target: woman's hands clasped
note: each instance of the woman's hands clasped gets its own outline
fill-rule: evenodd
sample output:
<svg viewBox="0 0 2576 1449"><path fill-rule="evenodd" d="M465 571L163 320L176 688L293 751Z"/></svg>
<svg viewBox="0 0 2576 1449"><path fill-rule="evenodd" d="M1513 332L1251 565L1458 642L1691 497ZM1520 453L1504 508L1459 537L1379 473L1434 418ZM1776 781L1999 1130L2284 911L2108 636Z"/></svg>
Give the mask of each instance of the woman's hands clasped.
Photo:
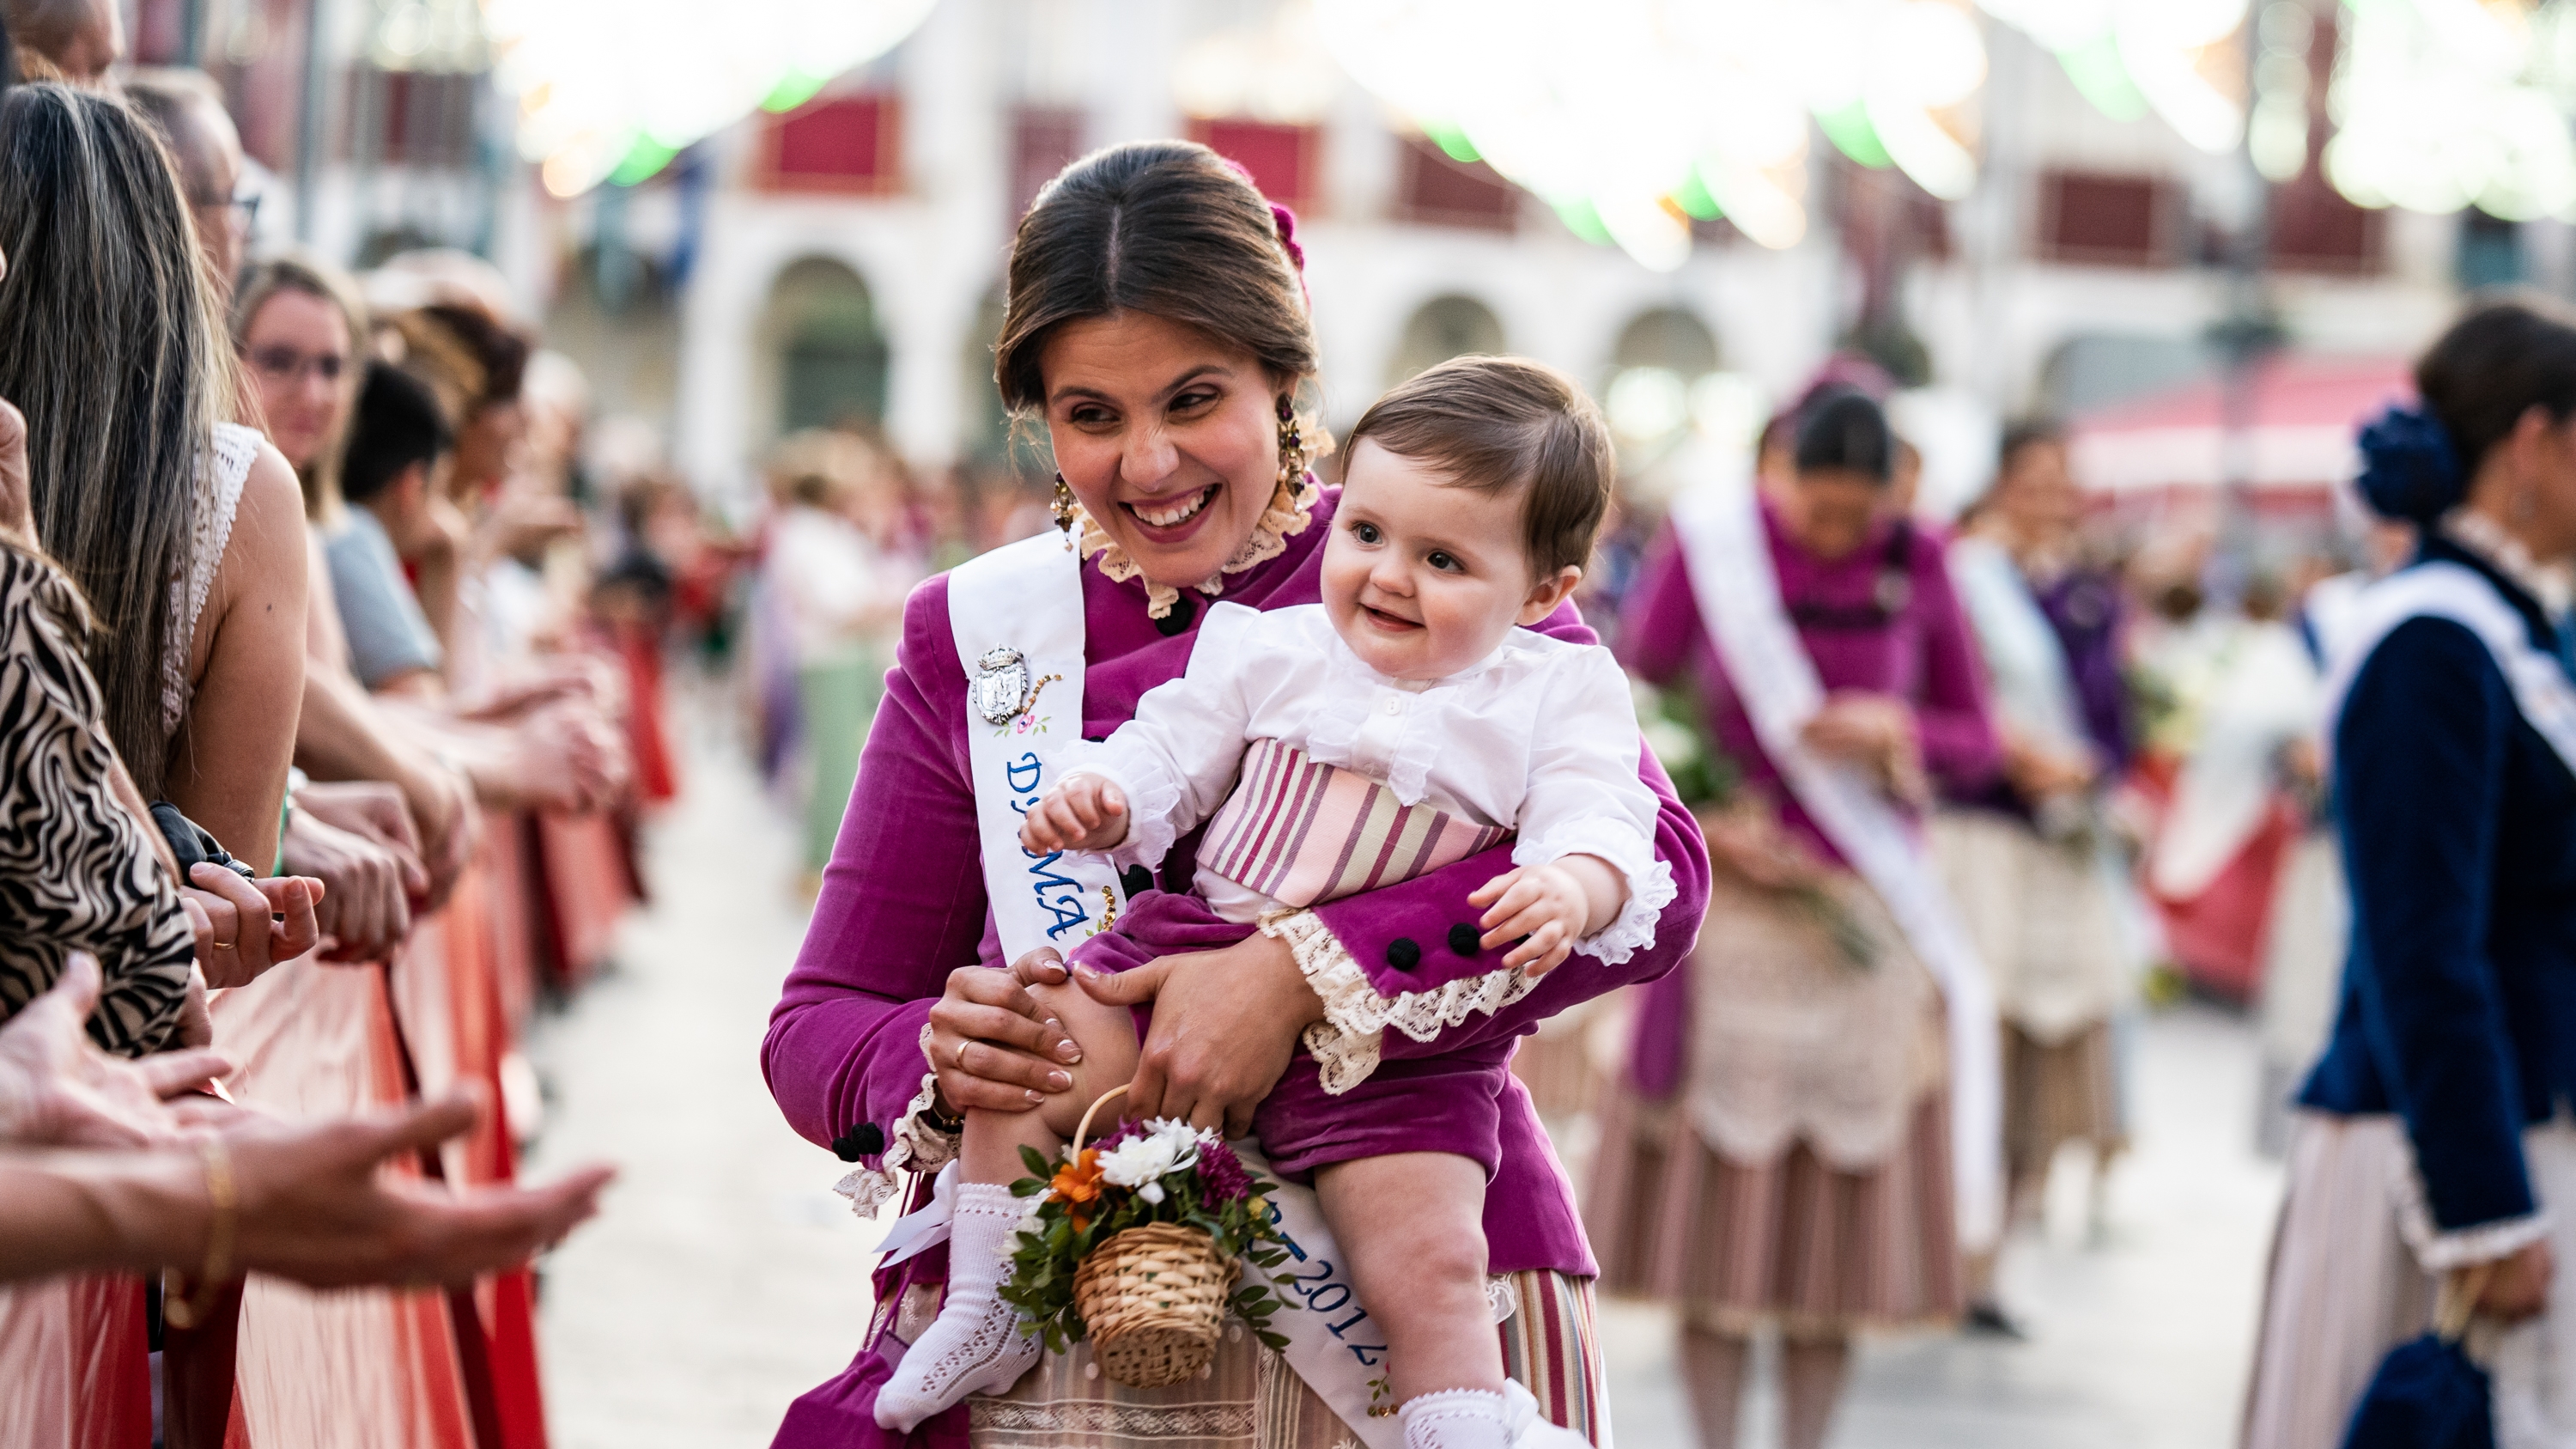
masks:
<svg viewBox="0 0 2576 1449"><path fill-rule="evenodd" d="M1073 980L1093 999L1112 1006L1154 1005L1153 1019L1122 1116L1175 1117L1237 1137L1250 1130L1253 1111L1285 1073L1304 1027L1323 1018L1322 1005L1284 943L1259 934L1223 949L1171 954L1122 973L1071 972L1052 948L1030 952L1005 972L973 966L954 971L922 1037L944 1110L1024 1111L1073 1086L1067 1067L1082 1060L1078 1046L1027 988Z"/></svg>

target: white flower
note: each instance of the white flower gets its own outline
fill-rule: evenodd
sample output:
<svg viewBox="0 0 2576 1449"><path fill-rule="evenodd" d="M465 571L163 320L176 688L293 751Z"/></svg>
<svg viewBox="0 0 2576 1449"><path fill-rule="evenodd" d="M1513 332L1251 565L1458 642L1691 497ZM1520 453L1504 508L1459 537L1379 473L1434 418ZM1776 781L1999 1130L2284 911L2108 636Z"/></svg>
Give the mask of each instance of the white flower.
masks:
<svg viewBox="0 0 2576 1449"><path fill-rule="evenodd" d="M1032 1195L1028 1200L1028 1206L1005 1250L1006 1257L1017 1250L1016 1234L1023 1233L1044 1236L1044 1228L1041 1209L1049 1199L1045 1193Z"/></svg>
<svg viewBox="0 0 2576 1449"><path fill-rule="evenodd" d="M1147 1124L1150 1136L1169 1144L1173 1160L1172 1170L1190 1169L1196 1167L1201 1146L1217 1140L1213 1133L1192 1128L1186 1121L1166 1118L1152 1120Z"/></svg>
<svg viewBox="0 0 2576 1449"><path fill-rule="evenodd" d="M1104 1179L1111 1184L1132 1189L1140 1189L1155 1182L1176 1167L1176 1150L1168 1139L1157 1134L1129 1138L1102 1154L1099 1163Z"/></svg>
<svg viewBox="0 0 2576 1449"><path fill-rule="evenodd" d="M1151 1181L1142 1185L1137 1191L1138 1197L1147 1203L1158 1205L1164 1201L1166 1194L1159 1181Z"/></svg>

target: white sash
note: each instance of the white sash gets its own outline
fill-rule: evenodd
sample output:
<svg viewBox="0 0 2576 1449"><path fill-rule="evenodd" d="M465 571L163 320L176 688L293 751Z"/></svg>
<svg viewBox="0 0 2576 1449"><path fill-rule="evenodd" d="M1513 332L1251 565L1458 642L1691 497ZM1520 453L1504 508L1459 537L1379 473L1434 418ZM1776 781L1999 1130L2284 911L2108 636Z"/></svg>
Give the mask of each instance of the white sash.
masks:
<svg viewBox="0 0 2576 1449"><path fill-rule="evenodd" d="M988 899L1005 963L1047 944L1066 954L1106 924L1103 900L1125 901L1106 856L1064 852L1035 857L1019 843L1020 816L1052 786L1068 748L1081 740L1085 631L1080 558L1050 532L985 553L953 569L948 583L952 628L968 681L968 738ZM1277 1314L1271 1327L1289 1340L1286 1361L1369 1449L1402 1449L1402 1434L1394 1417L1370 1418L1371 1380L1384 1374L1384 1337L1368 1323L1311 1188L1282 1183L1270 1196L1276 1223L1294 1247L1273 1281L1278 1292L1307 1306ZM977 683L995 672L979 665L995 649L1015 650L1023 659L1034 704L997 726L980 709ZM935 1200L889 1229L889 1242L915 1253L934 1242L952 1211L946 1198ZM1269 1177L1267 1162L1251 1139L1232 1144L1252 1173Z"/></svg>
<svg viewBox="0 0 2576 1449"><path fill-rule="evenodd" d="M1081 741L1086 627L1078 558L1059 536L1050 532L993 550L957 566L949 576L948 597L954 640L968 679L968 745L988 898L1005 965L1044 945L1065 954L1102 928L1113 900L1123 909L1123 890L1106 855L1067 852L1034 855L1019 844L1021 817L1055 782L1067 753ZM977 684L992 673L979 663L995 649L1016 651L1024 663L1026 689L1008 691L1029 706L997 725L978 709Z"/></svg>
<svg viewBox="0 0 2576 1449"><path fill-rule="evenodd" d="M2415 617L2441 618L2463 625L2485 645L2504 677L2519 711L2572 773L2576 773L2576 685L2558 659L2531 646L2524 618L2476 570L2445 559L2411 566L2366 587L2352 605L2348 624L2341 630L2328 693L2328 720L2339 721L2351 685L2379 643L2399 625Z"/></svg>
<svg viewBox="0 0 2576 1449"><path fill-rule="evenodd" d="M1784 608L1750 481L1699 487L1677 498L1671 511L1701 614L1764 750L1809 816L1883 900L1896 923L1943 992L1950 1061L1951 1140L1960 1239L1971 1251L1993 1246L2002 1228L2000 1041L1990 977L1957 922L1912 826L1861 773L1815 756L1802 742L1802 729L1825 702L1825 690Z"/></svg>

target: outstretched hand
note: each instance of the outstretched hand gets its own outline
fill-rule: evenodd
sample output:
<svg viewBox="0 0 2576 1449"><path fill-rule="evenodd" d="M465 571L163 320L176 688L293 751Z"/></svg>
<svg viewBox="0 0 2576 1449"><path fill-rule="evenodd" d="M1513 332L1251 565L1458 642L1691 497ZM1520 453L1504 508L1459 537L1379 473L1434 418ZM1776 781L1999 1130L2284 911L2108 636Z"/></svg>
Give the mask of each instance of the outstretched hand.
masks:
<svg viewBox="0 0 2576 1449"><path fill-rule="evenodd" d="M84 1024L95 1009L104 978L97 960L88 952L73 952L57 984L0 1027L0 1145L127 1148L173 1143L183 1134L183 1122L164 1103L232 1069L230 1061L214 1051L188 1050L130 1060L104 1052L88 1039Z"/></svg>
<svg viewBox="0 0 2576 1449"><path fill-rule="evenodd" d="M1577 942L1613 920L1624 902L1625 882L1611 866L1596 857L1578 854L1512 870L1496 877L1467 897L1470 906L1487 907L1479 920L1481 949L1491 949L1515 940L1519 943L1502 959L1505 968L1520 968L1527 977L1541 977L1565 961Z"/></svg>
<svg viewBox="0 0 2576 1449"><path fill-rule="evenodd" d="M1024 848L1039 852L1063 850L1108 850L1124 841L1128 832L1128 804L1118 786L1096 776L1076 775L1059 784L1025 815L1021 837Z"/></svg>
<svg viewBox="0 0 2576 1449"><path fill-rule="evenodd" d="M483 1109L473 1097L460 1096L404 1109L341 1119L293 1122L250 1115L222 1134L239 1188L237 1265L321 1288L366 1284L455 1284L523 1262L596 1213L598 1194L616 1174L612 1167L592 1165L544 1187L452 1187L379 1171L390 1162L410 1159L474 1127Z"/></svg>

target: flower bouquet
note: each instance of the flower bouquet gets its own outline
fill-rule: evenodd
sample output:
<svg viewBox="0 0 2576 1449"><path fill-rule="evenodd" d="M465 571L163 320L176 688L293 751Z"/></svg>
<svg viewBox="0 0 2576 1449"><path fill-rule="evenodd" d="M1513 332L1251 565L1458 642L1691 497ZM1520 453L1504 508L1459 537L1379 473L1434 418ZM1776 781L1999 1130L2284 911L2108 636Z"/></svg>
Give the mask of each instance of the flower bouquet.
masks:
<svg viewBox="0 0 2576 1449"><path fill-rule="evenodd" d="M1161 1387L1196 1375L1212 1357L1223 1315L1230 1307L1269 1347L1283 1349L1287 1341L1269 1328L1274 1311L1292 1305L1263 1283L1239 1287L1242 1259L1268 1270L1287 1258L1264 1195L1274 1185L1254 1177L1219 1135L1170 1118L1125 1124L1093 1146L1085 1146L1090 1112L1060 1162L1052 1165L1035 1149L1021 1149L1032 1176L1013 1184L1014 1195L1031 1200L1012 1254L1013 1272L999 1292L1053 1351L1089 1338L1102 1373L1128 1387ZM1094 1103L1091 1113L1124 1090L1122 1086Z"/></svg>

